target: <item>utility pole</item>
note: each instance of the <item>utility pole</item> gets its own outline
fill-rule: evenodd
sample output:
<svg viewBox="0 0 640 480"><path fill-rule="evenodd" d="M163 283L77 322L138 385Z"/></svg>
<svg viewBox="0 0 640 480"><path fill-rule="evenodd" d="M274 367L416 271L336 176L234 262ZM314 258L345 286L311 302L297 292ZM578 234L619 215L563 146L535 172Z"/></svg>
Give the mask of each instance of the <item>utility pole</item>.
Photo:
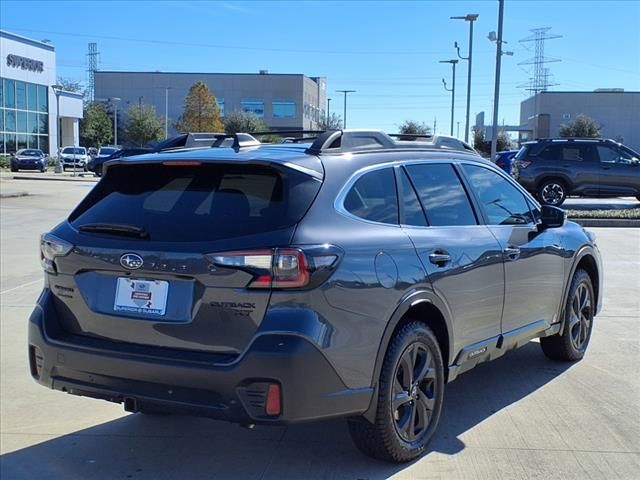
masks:
<svg viewBox="0 0 640 480"><path fill-rule="evenodd" d="M469 50L468 57L464 57L460 55L460 50L456 41L455 45L459 58L468 61L467 97L466 102L466 108L465 131L464 139L467 143L469 139L470 124L469 126L470 118L470 108L471 86L472 63L473 43L473 26L479 15L477 14L468 14L465 16L459 16L449 17L452 19L460 19L469 22Z"/></svg>
<svg viewBox="0 0 640 480"><path fill-rule="evenodd" d="M168 137L168 107L169 91L170 87L165 87L165 139L169 138Z"/></svg>
<svg viewBox="0 0 640 480"><path fill-rule="evenodd" d="M327 98L327 106L326 117L326 121L327 125L329 124L330 114L330 103L332 99L331 98Z"/></svg>
<svg viewBox="0 0 640 480"><path fill-rule="evenodd" d="M459 60L455 59L440 61L440 63L448 63L452 65L452 78L453 76L452 85L452 89L447 88L446 80L443 77L442 80L443 84L446 91L452 91L451 100L451 116L450 131L450 135L453 136L454 128L454 120L455 98L455 91L456 69L456 65Z"/></svg>
<svg viewBox="0 0 640 480"><path fill-rule="evenodd" d="M56 97L56 120L57 150L56 154L58 163L60 163L60 159L59 156L62 144L61 139L61 127L60 108L60 104L59 97L63 90L63 86L58 84L51 86L53 90Z"/></svg>
<svg viewBox="0 0 640 480"><path fill-rule="evenodd" d="M343 129L347 129L347 94L356 92L356 90L337 90L338 93L342 93L344 94L343 115Z"/></svg>

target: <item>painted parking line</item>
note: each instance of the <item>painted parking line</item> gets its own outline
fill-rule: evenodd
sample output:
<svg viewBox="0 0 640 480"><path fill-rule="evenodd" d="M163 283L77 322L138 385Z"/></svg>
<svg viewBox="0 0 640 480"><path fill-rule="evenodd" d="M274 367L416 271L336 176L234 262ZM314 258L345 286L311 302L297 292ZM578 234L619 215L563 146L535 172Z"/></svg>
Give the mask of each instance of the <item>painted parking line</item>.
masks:
<svg viewBox="0 0 640 480"><path fill-rule="evenodd" d="M5 294L21 288L36 284L43 281L42 279L38 279L30 282L25 283L15 287L5 290L0 292L0 296Z"/></svg>

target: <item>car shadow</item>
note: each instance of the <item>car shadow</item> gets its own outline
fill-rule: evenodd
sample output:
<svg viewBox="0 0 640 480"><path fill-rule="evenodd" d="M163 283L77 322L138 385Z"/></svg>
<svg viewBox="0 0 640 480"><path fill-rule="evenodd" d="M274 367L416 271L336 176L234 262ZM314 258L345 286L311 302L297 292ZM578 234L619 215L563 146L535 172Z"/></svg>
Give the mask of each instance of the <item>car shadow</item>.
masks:
<svg viewBox="0 0 640 480"><path fill-rule="evenodd" d="M352 444L344 420L336 420L285 427L257 427L252 431L228 423L198 418L133 414L5 454L0 457L0 475L1 479L34 478L61 479L163 479L232 478L236 479L333 478L377 480L386 478L407 468L411 464L393 465L371 459L360 453ZM425 457L438 453L450 455L465 449L465 445L460 436L496 413L532 394L567 370L571 364L554 362L545 358L535 341L493 362L481 365L447 385L443 415L438 430Z"/></svg>

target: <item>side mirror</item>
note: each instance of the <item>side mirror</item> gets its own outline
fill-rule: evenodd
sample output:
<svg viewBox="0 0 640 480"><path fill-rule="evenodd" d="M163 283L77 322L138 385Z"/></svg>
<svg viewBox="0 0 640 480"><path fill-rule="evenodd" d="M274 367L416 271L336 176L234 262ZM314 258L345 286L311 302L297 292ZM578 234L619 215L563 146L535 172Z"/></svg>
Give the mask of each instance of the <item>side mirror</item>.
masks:
<svg viewBox="0 0 640 480"><path fill-rule="evenodd" d="M544 228L555 228L563 226L565 222L566 218L566 212L562 209L554 206L546 205L541 206L541 226Z"/></svg>

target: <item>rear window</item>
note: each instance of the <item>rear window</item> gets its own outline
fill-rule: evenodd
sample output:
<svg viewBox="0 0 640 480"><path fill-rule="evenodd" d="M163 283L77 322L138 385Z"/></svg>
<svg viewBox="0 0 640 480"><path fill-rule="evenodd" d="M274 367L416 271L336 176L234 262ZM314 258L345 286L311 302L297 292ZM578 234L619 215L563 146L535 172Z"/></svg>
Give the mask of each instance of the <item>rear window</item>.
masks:
<svg viewBox="0 0 640 480"><path fill-rule="evenodd" d="M76 229L90 223L128 225L143 228L151 241L208 241L267 232L291 226L300 220L312 202L320 186L320 182L307 175L288 169L284 173L272 168L259 166L215 165L185 166L139 165L115 165L109 168L108 173L72 214L69 220Z"/></svg>

